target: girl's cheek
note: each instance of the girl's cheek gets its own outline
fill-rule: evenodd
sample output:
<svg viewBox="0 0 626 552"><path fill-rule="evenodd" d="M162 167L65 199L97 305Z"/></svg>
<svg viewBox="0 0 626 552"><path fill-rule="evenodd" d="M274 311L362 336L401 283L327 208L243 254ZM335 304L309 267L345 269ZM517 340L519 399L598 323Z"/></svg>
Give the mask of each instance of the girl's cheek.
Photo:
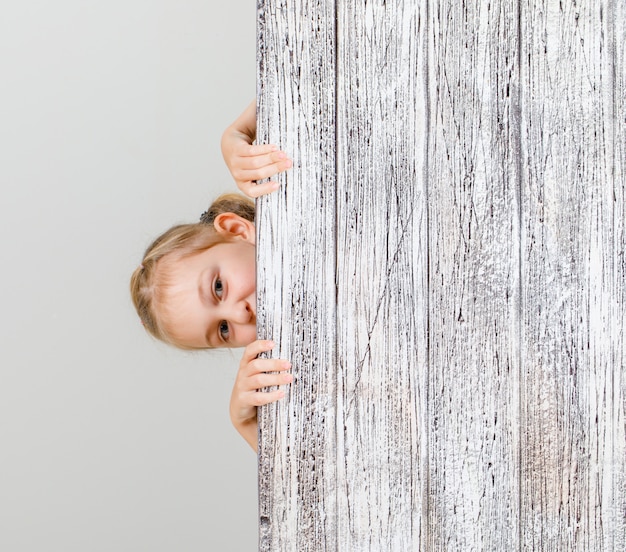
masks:
<svg viewBox="0 0 626 552"><path fill-rule="evenodd" d="M249 332L248 331L245 337L245 343L244 345L246 346L253 342L257 339L256 326L257 325L252 325Z"/></svg>

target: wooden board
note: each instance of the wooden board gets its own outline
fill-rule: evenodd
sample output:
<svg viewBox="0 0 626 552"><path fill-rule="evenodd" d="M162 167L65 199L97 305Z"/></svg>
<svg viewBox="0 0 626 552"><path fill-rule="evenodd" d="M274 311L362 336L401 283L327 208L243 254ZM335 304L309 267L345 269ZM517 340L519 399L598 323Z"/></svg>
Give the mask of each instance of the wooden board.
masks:
<svg viewBox="0 0 626 552"><path fill-rule="evenodd" d="M624 395L619 383L624 373L624 278L617 265L623 255L624 241L616 232L623 223L623 182L615 179L615 134L624 123L615 119L615 34L626 22L616 21L611 2L573 3L522 1L521 55L523 92L522 97L522 362L521 515L523 546L533 550L623 550L626 531L624 503Z"/></svg>
<svg viewBox="0 0 626 552"><path fill-rule="evenodd" d="M259 141L277 143L294 157L295 168L281 176L282 190L258 202L258 335L279 343L272 355L293 360L295 380L287 400L261 410L259 459L260 551L462 550L617 551L626 550L626 258L626 76L626 7L622 1L494 0L317 1L261 0L259 4Z"/></svg>
<svg viewBox="0 0 626 552"><path fill-rule="evenodd" d="M431 3L430 35L428 159L429 251L429 373L428 394L429 443L429 532L426 550L513 550L518 539L519 480L517 471L519 450L519 235L519 126L518 13L513 4L506 1L468 3L441 1Z"/></svg>
<svg viewBox="0 0 626 552"><path fill-rule="evenodd" d="M419 550L426 495L426 399L427 319L426 134L425 33L420 24L426 16L416 3L339 2L338 10L337 120L337 348L339 377L337 390L338 488L339 550Z"/></svg>
<svg viewBox="0 0 626 552"><path fill-rule="evenodd" d="M336 359L336 274L335 187L335 65L326 61L335 59L334 2L303 1L262 2L259 6L259 68L263 89L259 95L258 118L258 141L277 144L293 156L294 168L284 177L282 190L257 202L257 321L259 338L273 339L277 345L272 356L292 360L294 379L288 399L260 411L259 476L260 550L290 550L304 551L325 550L324 542L336 543L336 521L332 505L336 493L333 475L336 465L334 434Z"/></svg>

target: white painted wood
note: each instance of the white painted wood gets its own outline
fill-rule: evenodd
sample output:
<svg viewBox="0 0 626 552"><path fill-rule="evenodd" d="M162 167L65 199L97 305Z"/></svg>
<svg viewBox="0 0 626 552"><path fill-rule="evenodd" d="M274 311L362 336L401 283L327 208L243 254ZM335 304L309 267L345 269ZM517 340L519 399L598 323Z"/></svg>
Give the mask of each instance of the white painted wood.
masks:
<svg viewBox="0 0 626 552"><path fill-rule="evenodd" d="M336 550L420 550L427 489L426 457L427 451L426 418L427 303L426 86L424 81L426 32L419 22L425 19L425 8L416 2L338 2L337 135L337 351L339 375L337 394L338 485L343 491L338 497L339 537Z"/></svg>
<svg viewBox="0 0 626 552"><path fill-rule="evenodd" d="M295 379L287 399L260 411L259 484L260 550L309 552L336 549L336 511L333 506L337 492L333 474L336 468L334 427L335 423L336 333L335 238L335 97L334 2L309 0L259 3L259 75L263 85L258 95L258 140L262 143L275 143L293 156L294 168L280 177L283 185L280 191L257 202L257 320L259 338L272 338L277 344L272 356L291 360Z"/></svg>
<svg viewBox="0 0 626 552"><path fill-rule="evenodd" d="M429 474L429 532L424 550L514 550L519 537L519 480L517 471L519 451L519 207L519 130L518 5L507 1L477 2L453 2L441 0L430 3L429 126L428 130L429 280L429 356L428 379Z"/></svg>
<svg viewBox="0 0 626 552"><path fill-rule="evenodd" d="M608 125L611 130L612 138L609 147L612 151L613 175L613 221L608 223L613 227L612 244L612 287L614 295L611 310L612 327L611 362L612 370L608 384L607 430L611 449L609 477L603 480L603 493L606 498L604 513L610 528L605 542L607 550L626 550L626 2L617 0L612 6L606 17L611 21L608 50L614 57L612 61L614 73L612 113L608 117Z"/></svg>
<svg viewBox="0 0 626 552"><path fill-rule="evenodd" d="M522 88L522 357L521 518L524 549L547 551L575 550L584 551L623 550L626 525L624 474L624 286L623 257L624 177L616 172L616 154L624 147L614 139L624 132L624 118L615 119L616 110L623 112L623 90L616 90L614 71L623 76L623 65L617 68L616 37L624 34L623 8L616 9L618 2L565 2L532 0L522 2L521 54Z"/></svg>
<svg viewBox="0 0 626 552"><path fill-rule="evenodd" d="M287 401L261 410L259 470L261 551L603 550L626 550L626 256L626 79L625 74L626 8L623 0L574 1L544 0L455 2L451 0L362 1L262 0L259 5L259 141L277 143L294 157L296 167L284 176L281 191L258 202L258 333L279 343L273 355L292 359L296 380Z"/></svg>

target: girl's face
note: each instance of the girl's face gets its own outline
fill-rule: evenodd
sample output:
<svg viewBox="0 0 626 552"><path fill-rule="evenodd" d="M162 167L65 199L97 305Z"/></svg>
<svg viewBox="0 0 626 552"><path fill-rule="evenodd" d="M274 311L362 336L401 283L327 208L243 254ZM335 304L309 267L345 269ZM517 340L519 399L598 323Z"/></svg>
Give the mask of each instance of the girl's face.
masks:
<svg viewBox="0 0 626 552"><path fill-rule="evenodd" d="M256 285L254 231L252 226L252 239L241 239L233 242L221 243L197 254L167 263L167 256L162 259L168 265L169 283L163 299L164 319L168 330L179 344L193 348L244 347L256 339Z"/></svg>

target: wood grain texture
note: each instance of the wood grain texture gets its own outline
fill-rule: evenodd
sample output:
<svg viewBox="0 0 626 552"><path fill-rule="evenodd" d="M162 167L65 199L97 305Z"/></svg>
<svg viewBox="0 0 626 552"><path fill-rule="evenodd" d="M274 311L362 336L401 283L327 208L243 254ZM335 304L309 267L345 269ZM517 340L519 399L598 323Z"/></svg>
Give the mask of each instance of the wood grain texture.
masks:
<svg viewBox="0 0 626 552"><path fill-rule="evenodd" d="M279 343L272 355L292 359L296 379L285 402L261 409L259 469L261 551L455 551L459 550L626 551L626 1L482 0L315 1L262 0L259 5L259 141L277 143L294 157L295 169L281 176L282 190L258 202L258 333Z"/></svg>
<svg viewBox="0 0 626 552"><path fill-rule="evenodd" d="M626 550L626 2L615 1L607 19L613 23L610 38L610 50L613 55L614 78L613 89L613 114L609 117L612 133L614 211L612 224L613 230L613 252L612 283L614 294L611 315L614 325L612 329L611 358L612 371L608 389L609 399L607 434L611 435L612 454L610 479L605 479L605 494L608 495L607 522L611 527L607 541L607 550Z"/></svg>
<svg viewBox="0 0 626 552"><path fill-rule="evenodd" d="M426 113L424 10L415 2L338 2L337 125L337 351L340 376L338 382L338 468L340 536L336 550L419 550L423 531L422 520L426 491L425 465L427 440L425 427L426 387L427 256L425 155Z"/></svg>
<svg viewBox="0 0 626 552"><path fill-rule="evenodd" d="M301 0L295 1L261 2L259 6L259 75L258 142L278 144L293 156L295 168L280 177L282 184L280 191L257 202L257 322L259 338L273 339L278 345L272 356L291 360L295 379L285 400L260 410L259 481L260 550L297 552L335 550L336 535L335 486L335 379L336 375L335 252L335 56L334 2Z"/></svg>
<svg viewBox="0 0 626 552"><path fill-rule="evenodd" d="M623 379L624 279L618 265L623 257L623 181L615 181L615 130L621 123L615 119L615 31L621 33L626 21L617 22L614 2L522 1L522 160L522 271L523 291L522 314L522 349L523 353L522 414L521 514L524 549L547 551L574 550L578 551L624 550L624 424ZM621 211L621 221L616 223L616 213Z"/></svg>
<svg viewBox="0 0 626 552"><path fill-rule="evenodd" d="M512 2L469 3L438 1L430 3L431 63L429 73L430 103L428 190L429 202L429 371L428 396L429 442L429 531L426 550L514 550L518 539L519 480L517 475L519 440L517 420L519 407L519 212L518 193L519 117L517 101L519 86L518 55L518 14Z"/></svg>

